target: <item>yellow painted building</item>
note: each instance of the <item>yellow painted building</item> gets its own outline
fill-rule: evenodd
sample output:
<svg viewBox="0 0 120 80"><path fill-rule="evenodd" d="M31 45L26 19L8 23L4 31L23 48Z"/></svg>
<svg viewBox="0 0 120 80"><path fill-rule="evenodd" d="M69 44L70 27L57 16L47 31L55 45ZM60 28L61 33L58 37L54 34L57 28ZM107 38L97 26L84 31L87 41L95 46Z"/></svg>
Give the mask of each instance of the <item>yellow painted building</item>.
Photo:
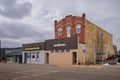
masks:
<svg viewBox="0 0 120 80"><path fill-rule="evenodd" d="M113 43L111 42L113 42L113 38L112 34L111 34L106 31L102 29L96 25L87 20L85 20L85 36L86 50L86 61L89 61L93 63L96 63L97 58L99 61L101 56L101 60L103 60L103 63L108 57L108 55L113 54L115 54L113 47Z"/></svg>

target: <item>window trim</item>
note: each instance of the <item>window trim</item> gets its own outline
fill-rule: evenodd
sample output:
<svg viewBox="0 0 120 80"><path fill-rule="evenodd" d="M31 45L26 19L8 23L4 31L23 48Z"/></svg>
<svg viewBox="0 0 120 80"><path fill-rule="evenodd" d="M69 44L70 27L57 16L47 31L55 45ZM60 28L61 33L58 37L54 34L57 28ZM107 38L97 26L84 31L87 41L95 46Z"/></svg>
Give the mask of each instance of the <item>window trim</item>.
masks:
<svg viewBox="0 0 120 80"><path fill-rule="evenodd" d="M81 26L82 25L78 24L76 26L76 33L80 33L81 31ZM79 32L78 30L79 28Z"/></svg>
<svg viewBox="0 0 120 80"><path fill-rule="evenodd" d="M71 37L71 26L67 26L66 30L67 36L67 37ZM68 33L69 30L69 35Z"/></svg>
<svg viewBox="0 0 120 80"><path fill-rule="evenodd" d="M58 37L59 36L63 35L62 34L62 28L60 26L57 30Z"/></svg>

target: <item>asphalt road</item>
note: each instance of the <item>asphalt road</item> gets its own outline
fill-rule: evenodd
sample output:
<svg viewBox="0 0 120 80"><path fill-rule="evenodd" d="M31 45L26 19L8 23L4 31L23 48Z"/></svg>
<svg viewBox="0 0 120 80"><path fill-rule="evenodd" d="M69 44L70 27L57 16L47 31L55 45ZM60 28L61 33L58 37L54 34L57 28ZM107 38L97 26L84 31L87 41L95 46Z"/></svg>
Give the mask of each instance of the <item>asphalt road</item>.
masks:
<svg viewBox="0 0 120 80"><path fill-rule="evenodd" d="M79 69L79 67L75 68L62 66L62 67L54 65L44 65L28 64L6 64L0 63L0 80L120 80L120 65L116 67L112 67L111 65L111 67L95 68L86 68L84 67L85 68L80 67Z"/></svg>

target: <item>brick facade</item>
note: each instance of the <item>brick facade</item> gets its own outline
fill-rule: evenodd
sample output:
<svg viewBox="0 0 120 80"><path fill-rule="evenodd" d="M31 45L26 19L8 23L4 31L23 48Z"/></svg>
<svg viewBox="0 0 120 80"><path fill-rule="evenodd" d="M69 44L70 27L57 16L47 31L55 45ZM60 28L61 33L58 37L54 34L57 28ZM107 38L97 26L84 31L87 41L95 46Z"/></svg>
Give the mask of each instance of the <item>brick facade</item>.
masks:
<svg viewBox="0 0 120 80"><path fill-rule="evenodd" d="M55 39L64 38L68 37L67 36L67 29L66 31L67 26L70 26L71 28L70 34L71 33L70 35L71 37L75 35L78 35L80 39L79 38L80 41L78 42L84 42L85 40L84 32L85 34L84 30L85 32L85 22L84 24L85 20L85 14L82 14L82 17L74 16L71 15L67 16L61 20L59 21L55 20L54 29L55 34L54 32L55 36ZM76 33L76 26L78 23L81 27L81 29L80 33ZM58 35L58 28L62 28L62 35Z"/></svg>
<svg viewBox="0 0 120 80"><path fill-rule="evenodd" d="M78 39L75 35L74 37L65 38L57 39L46 40L45 42L46 48L46 50L67 50L74 49L78 49L78 45L77 41L78 43ZM53 46L56 44L65 44L65 46L55 46L57 47Z"/></svg>
<svg viewBox="0 0 120 80"><path fill-rule="evenodd" d="M69 37L78 36L79 40L78 47L77 51L74 52L77 52L77 60L80 60L81 63L85 63L89 62L93 64L93 63L97 63L98 61L98 60L102 62L106 59L108 58L108 54L115 54L113 47L112 39L112 35L106 31L102 29L98 26L94 24L88 20L86 18L85 14L81 14L83 15L81 17L69 15L70 16L67 16L59 21L55 20L54 29L55 35L55 39L57 39ZM83 56L82 47L83 43L85 43L85 49L86 47L85 55L84 55ZM82 27L80 27L80 31L81 32L77 33L76 27L78 24ZM60 36L59 33L59 29L62 28L62 35L60 31ZM68 26L70 27L69 30L70 36L68 36ZM97 57L100 55L100 59ZM85 56L85 60L82 58ZM99 55L98 54L99 52Z"/></svg>

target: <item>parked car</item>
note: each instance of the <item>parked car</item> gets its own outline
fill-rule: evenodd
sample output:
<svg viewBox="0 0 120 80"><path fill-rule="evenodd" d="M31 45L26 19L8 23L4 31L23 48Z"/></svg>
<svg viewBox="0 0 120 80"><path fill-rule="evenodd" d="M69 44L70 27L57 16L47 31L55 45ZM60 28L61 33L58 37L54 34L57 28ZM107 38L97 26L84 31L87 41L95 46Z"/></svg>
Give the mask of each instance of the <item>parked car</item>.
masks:
<svg viewBox="0 0 120 80"><path fill-rule="evenodd" d="M118 63L120 63L120 54L118 54L117 57Z"/></svg>

